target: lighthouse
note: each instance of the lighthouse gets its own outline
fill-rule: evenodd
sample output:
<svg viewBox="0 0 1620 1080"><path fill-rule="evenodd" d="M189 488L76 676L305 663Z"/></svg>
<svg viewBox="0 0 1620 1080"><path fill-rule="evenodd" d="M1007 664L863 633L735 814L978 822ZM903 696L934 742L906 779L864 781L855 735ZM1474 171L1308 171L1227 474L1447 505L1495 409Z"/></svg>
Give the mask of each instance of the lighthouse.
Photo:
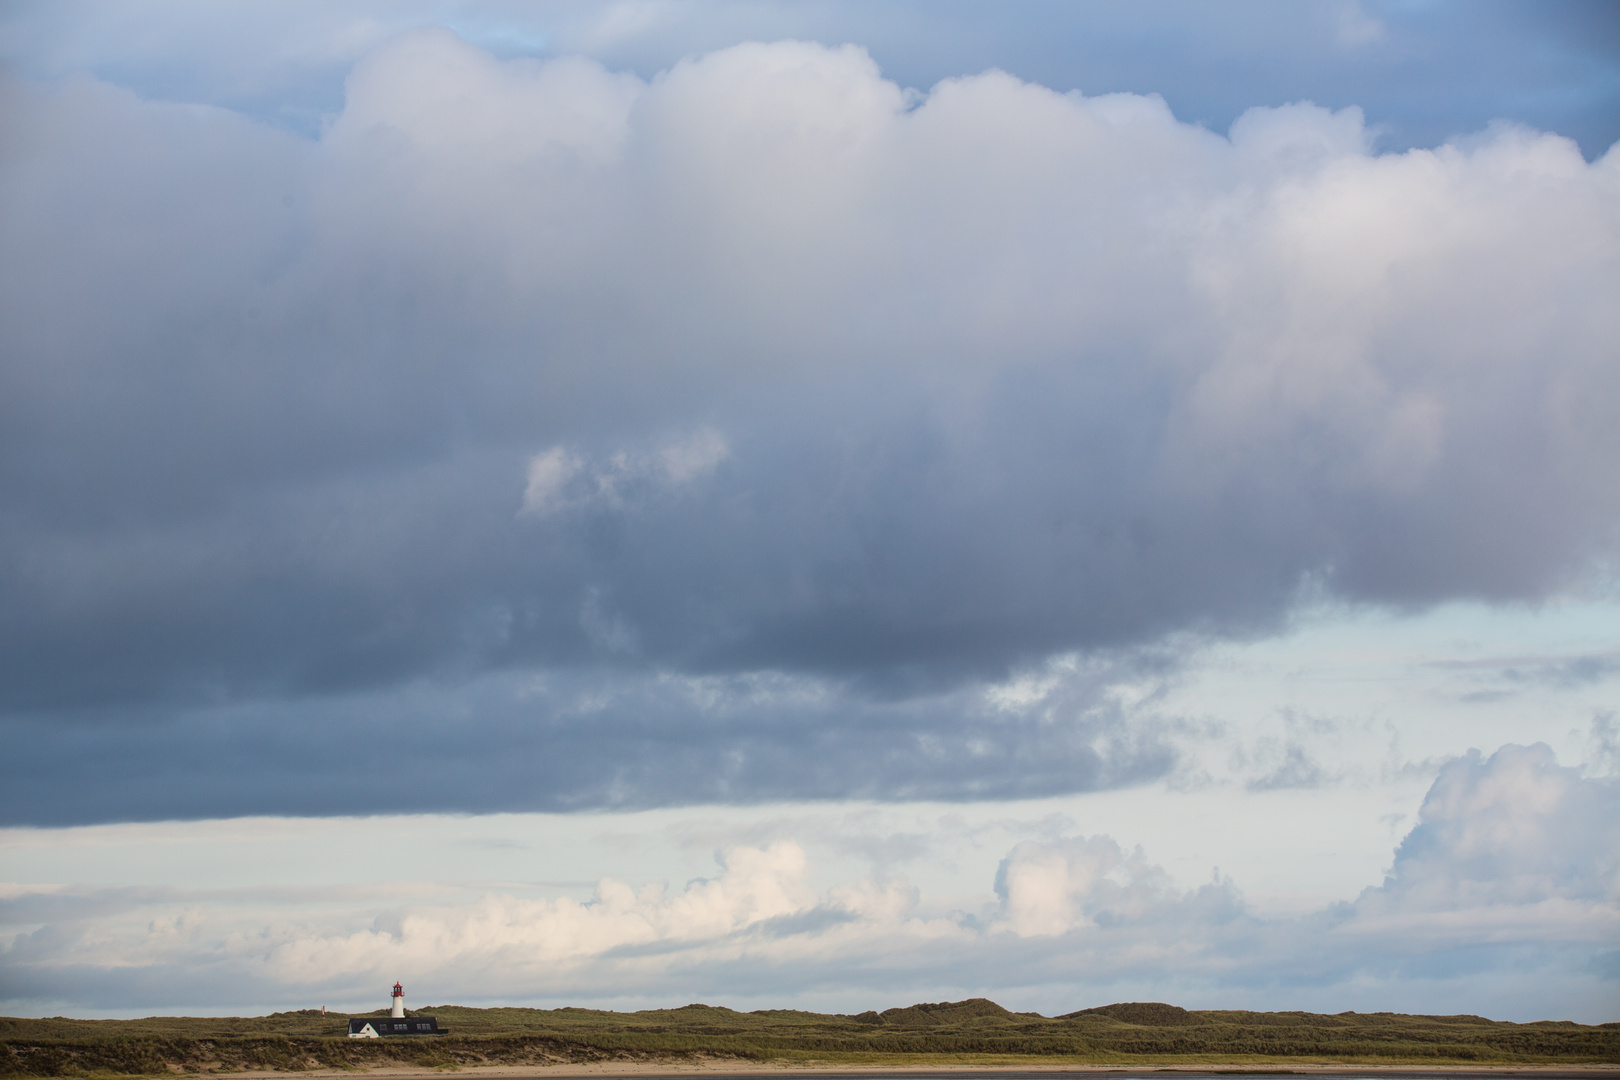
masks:
<svg viewBox="0 0 1620 1080"><path fill-rule="evenodd" d="M397 982L393 986L390 1012L387 1019L369 1020L363 1017L351 1018L348 1023L348 1037L353 1038L370 1038L406 1035L443 1035L448 1031L437 1024L436 1018L418 1015L407 1019L403 1003L403 987Z"/></svg>

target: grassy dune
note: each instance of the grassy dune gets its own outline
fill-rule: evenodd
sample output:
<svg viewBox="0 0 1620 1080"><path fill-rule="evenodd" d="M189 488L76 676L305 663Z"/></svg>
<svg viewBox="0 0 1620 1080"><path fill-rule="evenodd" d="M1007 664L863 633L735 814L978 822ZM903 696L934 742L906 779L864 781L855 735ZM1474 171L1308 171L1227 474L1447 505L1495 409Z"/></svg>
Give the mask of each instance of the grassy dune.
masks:
<svg viewBox="0 0 1620 1080"><path fill-rule="evenodd" d="M389 1064L453 1067L485 1064L528 1065L613 1061L679 1064L718 1059L840 1064L1105 1064L1124 1065L1289 1063L1527 1065L1620 1063L1620 1023L1586 1026L1564 1021L1514 1024L1467 1016L1189 1011L1158 1003L1118 1004L1052 1018L1006 1010L984 998L844 1016L775 1009L747 1013L702 1005L628 1013L570 1008L554 1010L437 1006L415 1011L436 1016L452 1033L438 1038L351 1040L344 1037L348 1015L304 1010L256 1018L149 1018L140 1020L0 1019L0 1076L75 1076L192 1073L257 1069L363 1068Z"/></svg>

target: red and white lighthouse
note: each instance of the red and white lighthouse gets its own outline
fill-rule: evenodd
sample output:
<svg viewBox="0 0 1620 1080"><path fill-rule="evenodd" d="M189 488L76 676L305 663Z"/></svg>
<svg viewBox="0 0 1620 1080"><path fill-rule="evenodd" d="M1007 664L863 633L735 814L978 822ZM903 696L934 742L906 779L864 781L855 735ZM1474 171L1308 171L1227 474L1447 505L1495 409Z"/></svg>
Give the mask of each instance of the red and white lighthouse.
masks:
<svg viewBox="0 0 1620 1080"><path fill-rule="evenodd" d="M390 1015L388 1019L369 1019L363 1016L350 1018L348 1022L348 1038L370 1038L404 1036L434 1036L446 1034L448 1029L439 1027L436 1018L419 1014L407 1019L403 1001L403 986L396 982L393 988Z"/></svg>

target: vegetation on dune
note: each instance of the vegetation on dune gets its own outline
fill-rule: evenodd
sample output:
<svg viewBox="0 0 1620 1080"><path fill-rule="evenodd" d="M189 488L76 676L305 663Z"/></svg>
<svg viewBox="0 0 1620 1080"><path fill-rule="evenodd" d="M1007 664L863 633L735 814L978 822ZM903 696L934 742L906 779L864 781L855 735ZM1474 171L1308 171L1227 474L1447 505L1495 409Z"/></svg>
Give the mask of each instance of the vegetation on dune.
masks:
<svg viewBox="0 0 1620 1080"><path fill-rule="evenodd" d="M849 1016L772 1009L748 1013L705 1005L627 1013L582 1009L431 1007L415 1011L436 1016L452 1033L438 1038L346 1039L347 1015L304 1010L256 1018L154 1017L140 1020L0 1019L0 1076L91 1076L416 1065L420 1066L533 1065L611 1061L694 1062L707 1059L912 1065L1053 1063L1096 1064L1410 1063L1482 1065L1620 1063L1620 1023L1586 1026L1568 1022L1504 1023L1473 1016L1417 1016L1387 1013L1322 1015L1299 1012L1190 1011L1160 1003L1122 1003L1051 1017L1009 1011L985 999L926 1004Z"/></svg>

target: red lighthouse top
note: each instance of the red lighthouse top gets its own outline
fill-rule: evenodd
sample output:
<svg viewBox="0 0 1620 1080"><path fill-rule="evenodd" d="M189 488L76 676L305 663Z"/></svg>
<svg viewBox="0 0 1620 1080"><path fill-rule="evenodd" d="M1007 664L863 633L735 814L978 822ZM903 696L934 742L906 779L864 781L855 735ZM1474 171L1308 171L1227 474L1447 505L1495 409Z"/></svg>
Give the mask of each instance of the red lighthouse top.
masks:
<svg viewBox="0 0 1620 1080"><path fill-rule="evenodd" d="M397 981L393 988L393 997L402 997L402 986Z"/></svg>

